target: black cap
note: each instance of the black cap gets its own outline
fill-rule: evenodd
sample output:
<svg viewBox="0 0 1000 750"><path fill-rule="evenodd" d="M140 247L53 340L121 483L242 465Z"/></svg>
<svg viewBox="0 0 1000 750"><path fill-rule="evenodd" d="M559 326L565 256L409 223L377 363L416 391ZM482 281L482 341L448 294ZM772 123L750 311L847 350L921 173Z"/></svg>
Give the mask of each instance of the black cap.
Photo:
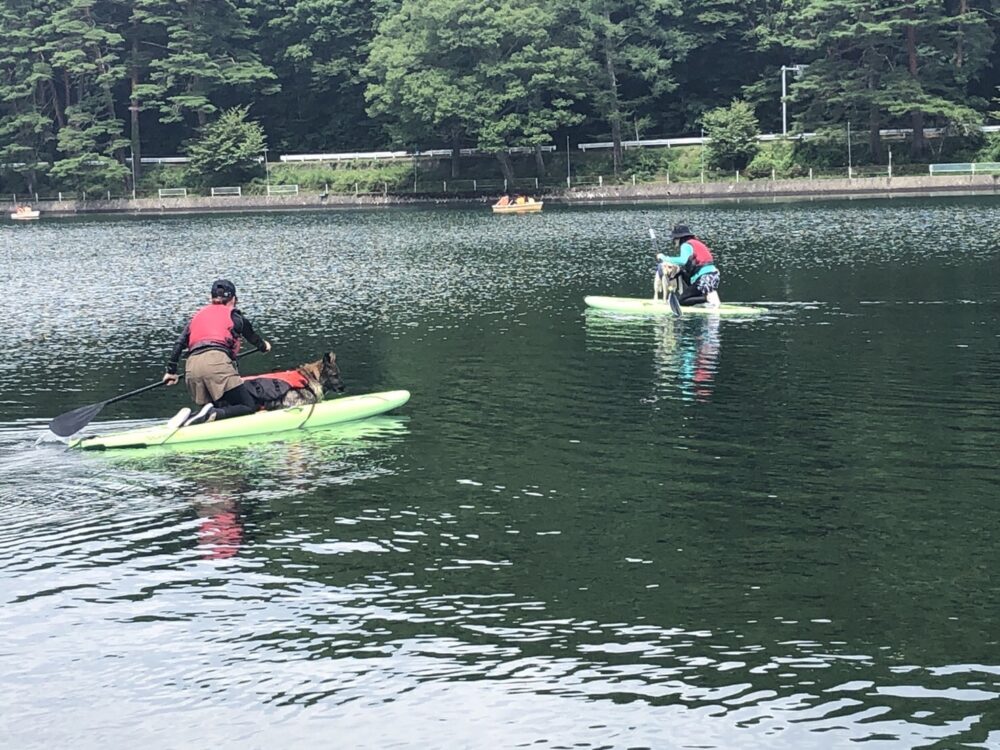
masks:
<svg viewBox="0 0 1000 750"><path fill-rule="evenodd" d="M225 279L221 279L214 282L211 289L211 298L218 299L228 300L236 297L236 286L230 281Z"/></svg>
<svg viewBox="0 0 1000 750"><path fill-rule="evenodd" d="M672 234L672 239L684 239L696 236L685 224L677 224L673 227Z"/></svg>

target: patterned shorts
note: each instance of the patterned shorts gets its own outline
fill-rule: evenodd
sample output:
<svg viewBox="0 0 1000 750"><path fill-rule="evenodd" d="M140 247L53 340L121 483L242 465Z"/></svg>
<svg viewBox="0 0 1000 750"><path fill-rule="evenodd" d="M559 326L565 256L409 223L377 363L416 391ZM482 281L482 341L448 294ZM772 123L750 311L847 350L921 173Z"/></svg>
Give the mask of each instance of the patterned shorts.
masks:
<svg viewBox="0 0 1000 750"><path fill-rule="evenodd" d="M718 290L720 283L720 276L719 272L710 272L699 277L695 283L695 286L705 295L711 292Z"/></svg>

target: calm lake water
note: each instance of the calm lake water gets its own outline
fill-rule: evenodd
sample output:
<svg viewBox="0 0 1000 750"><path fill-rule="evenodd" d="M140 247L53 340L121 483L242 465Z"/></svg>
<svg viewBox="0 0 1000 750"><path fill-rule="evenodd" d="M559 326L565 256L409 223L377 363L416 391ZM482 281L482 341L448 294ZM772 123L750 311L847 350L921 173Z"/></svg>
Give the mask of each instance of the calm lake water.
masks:
<svg viewBox="0 0 1000 750"><path fill-rule="evenodd" d="M998 462L1000 439L1000 201L972 198L726 206L547 207L541 215L492 217L485 208L186 217L54 220L0 229L0 747L709 748L1000 747L1000 627ZM406 408L377 420L270 442L243 441L211 451L96 455L67 452L44 428L56 413L158 380L173 339L219 275L236 281L243 307L275 351L243 360L245 373L287 368L336 350L350 393L406 388L414 395ZM724 301L765 302L772 312L758 319L632 319L584 311L585 294L651 295L649 224L665 235L676 220L692 224L722 260ZM185 392L166 388L107 408L90 430L150 424L185 405Z"/></svg>

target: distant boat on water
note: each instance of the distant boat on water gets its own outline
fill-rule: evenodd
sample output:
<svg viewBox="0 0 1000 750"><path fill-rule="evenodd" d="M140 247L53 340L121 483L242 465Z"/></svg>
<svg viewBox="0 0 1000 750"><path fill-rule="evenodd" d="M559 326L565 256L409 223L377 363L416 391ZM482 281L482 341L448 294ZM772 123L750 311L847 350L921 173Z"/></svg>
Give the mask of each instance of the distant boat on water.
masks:
<svg viewBox="0 0 1000 750"><path fill-rule="evenodd" d="M510 197L505 195L496 203L491 206L494 213L521 213L538 212L542 210L543 205L543 201L537 201L533 198L527 198L520 196L512 200Z"/></svg>
<svg viewBox="0 0 1000 750"><path fill-rule="evenodd" d="M22 221L39 219L40 215L40 211L33 209L28 205L18 205L10 215L12 220Z"/></svg>

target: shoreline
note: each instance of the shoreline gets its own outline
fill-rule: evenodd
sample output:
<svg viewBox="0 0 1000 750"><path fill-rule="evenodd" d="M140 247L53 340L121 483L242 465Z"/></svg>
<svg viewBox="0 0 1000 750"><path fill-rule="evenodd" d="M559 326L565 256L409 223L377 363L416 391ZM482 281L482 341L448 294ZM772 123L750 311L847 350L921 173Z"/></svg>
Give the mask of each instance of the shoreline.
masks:
<svg viewBox="0 0 1000 750"><path fill-rule="evenodd" d="M799 200L904 197L927 197L939 195L984 195L1000 193L1000 175L964 175L960 176L926 176L775 180L750 180L741 182L671 183L581 187L540 194L544 201L564 205L583 205L597 203L661 202L726 202L748 200L794 201ZM177 215L203 213L226 213L398 207L407 205L492 204L492 198L484 196L414 194L342 195L300 194L290 196L236 196L91 200L40 201L32 205L44 216L59 217L111 214L149 215Z"/></svg>
<svg viewBox="0 0 1000 750"><path fill-rule="evenodd" d="M581 188L563 192L562 199L568 203L648 201L692 201L721 202L770 199L788 201L799 200L898 197L923 197L939 195L976 195L1000 193L1000 175L928 176L813 179L760 180L737 182L693 183L659 183Z"/></svg>

